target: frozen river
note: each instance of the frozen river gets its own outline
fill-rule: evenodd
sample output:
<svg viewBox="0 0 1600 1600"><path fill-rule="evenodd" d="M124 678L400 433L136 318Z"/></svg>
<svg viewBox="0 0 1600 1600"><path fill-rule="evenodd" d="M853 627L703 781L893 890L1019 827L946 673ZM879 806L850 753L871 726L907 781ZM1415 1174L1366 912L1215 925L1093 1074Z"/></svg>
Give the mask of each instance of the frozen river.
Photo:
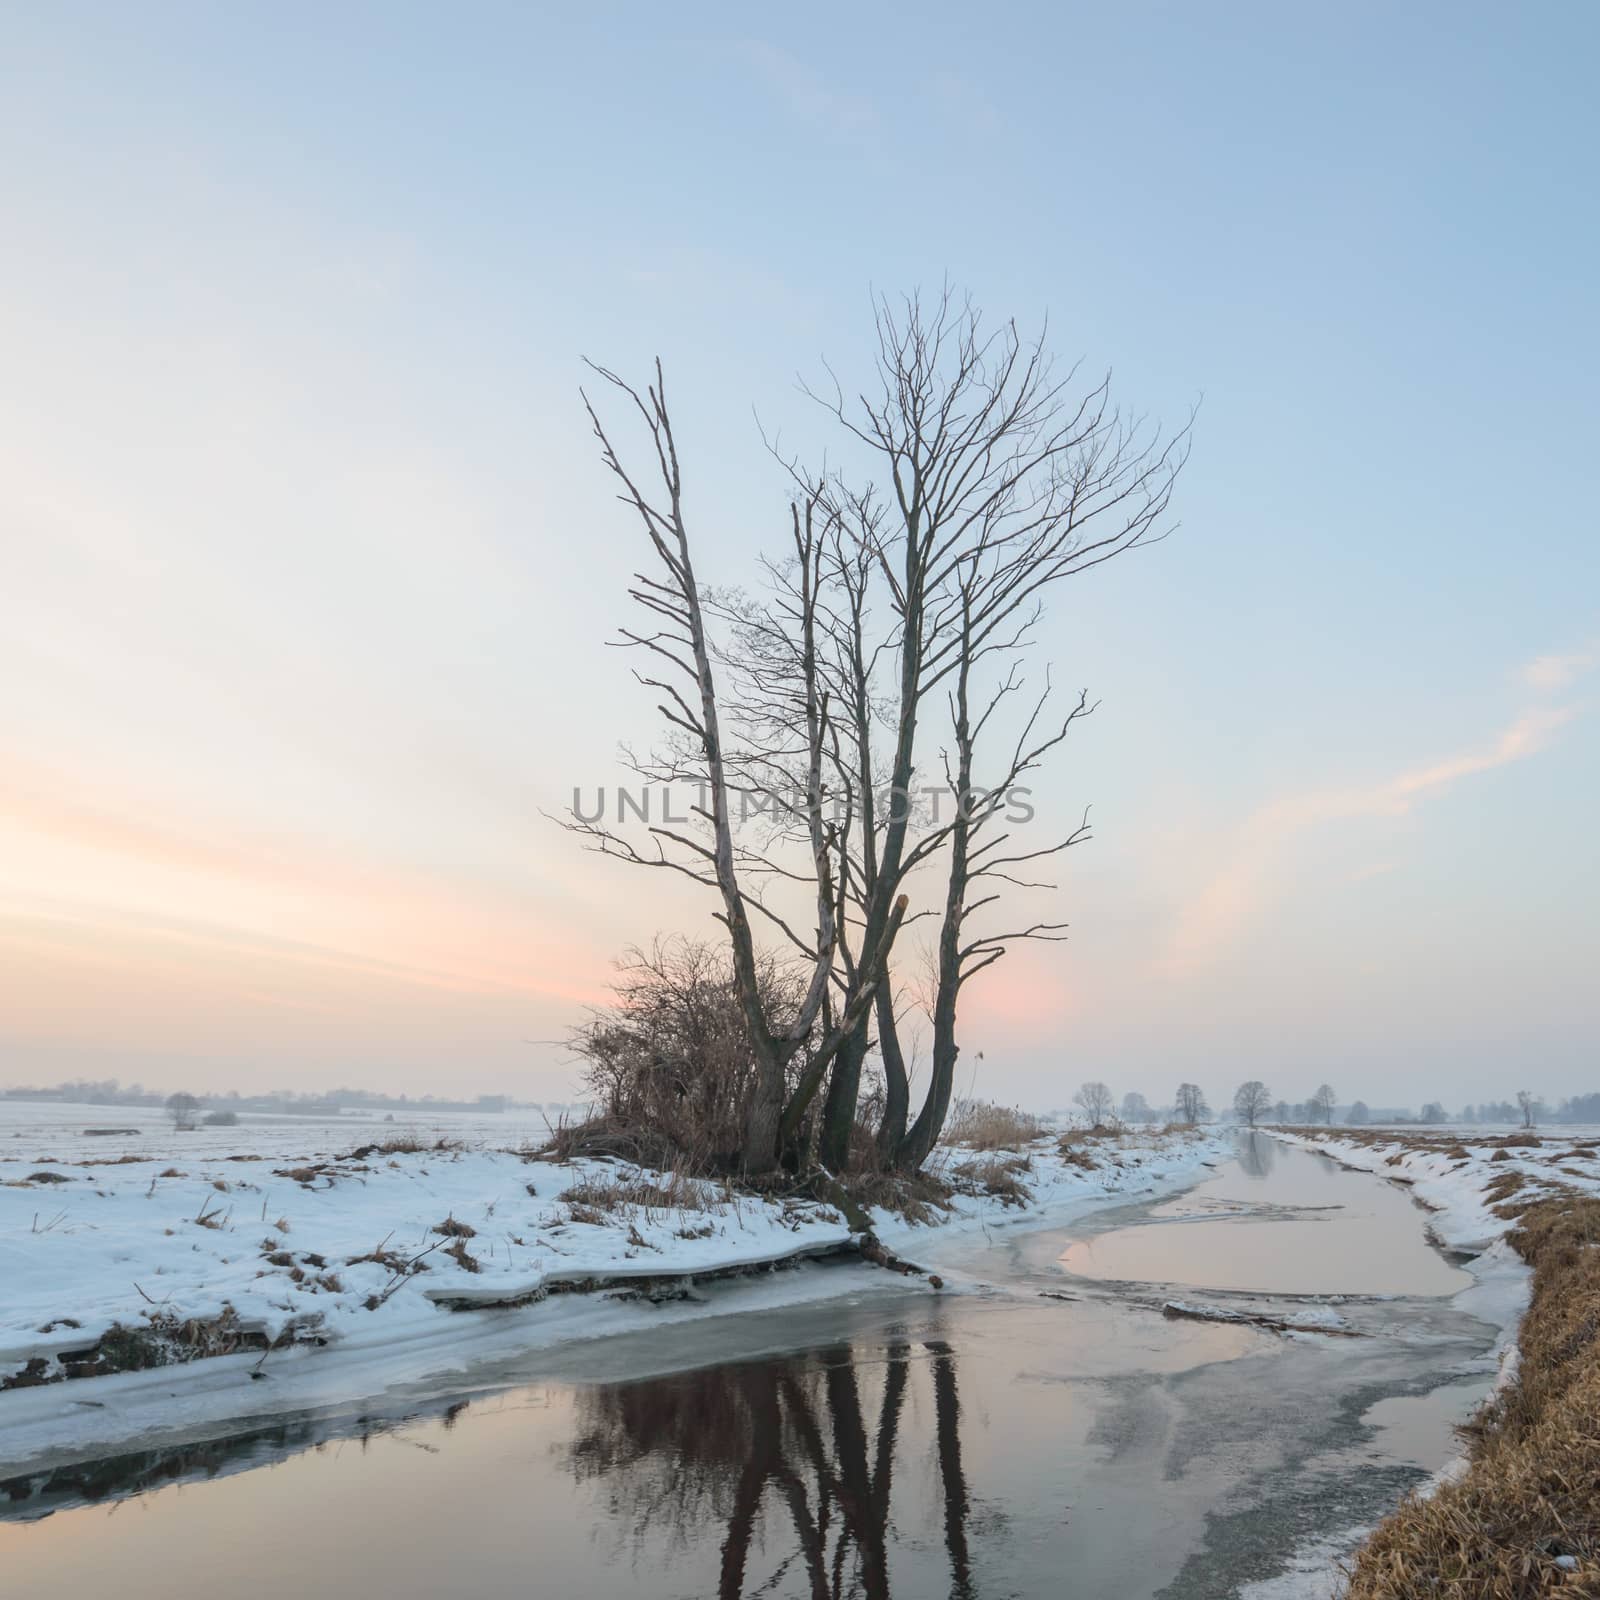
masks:
<svg viewBox="0 0 1600 1600"><path fill-rule="evenodd" d="M1424 1215L1398 1187L1255 1135L1210 1179L1173 1200L1110 1208L1069 1229L1007 1234L948 1253L938 1265L966 1293L874 1292L544 1352L452 1396L420 1392L356 1412L260 1417L232 1432L26 1473L0 1485L0 1588L9 1600L115 1592L125 1600L305 1596L878 1596L1225 1596L1279 1573L1308 1541L1370 1522L1452 1454L1450 1428L1488 1387L1495 1329L1452 1300L1474 1280L1427 1244ZM1246 1323L1173 1319L1167 1302L1331 1331L1279 1333Z"/></svg>

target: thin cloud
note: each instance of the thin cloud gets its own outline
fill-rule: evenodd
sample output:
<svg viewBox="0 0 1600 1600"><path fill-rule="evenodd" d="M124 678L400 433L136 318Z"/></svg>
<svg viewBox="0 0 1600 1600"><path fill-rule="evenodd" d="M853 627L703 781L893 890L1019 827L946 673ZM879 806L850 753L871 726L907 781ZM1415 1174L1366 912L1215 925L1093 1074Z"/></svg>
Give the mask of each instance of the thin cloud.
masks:
<svg viewBox="0 0 1600 1600"><path fill-rule="evenodd" d="M1221 867L1179 911L1161 968L1171 974L1186 974L1206 965L1224 951L1230 940L1268 908L1273 882L1297 837L1320 826L1349 819L1404 816L1427 797L1441 793L1460 780L1527 759L1546 748L1558 730L1576 715L1572 707L1537 707L1523 713L1486 746L1407 771L1365 787L1312 791L1280 799L1258 809L1244 823ZM1388 869L1382 865L1358 874L1355 882Z"/></svg>
<svg viewBox="0 0 1600 1600"><path fill-rule="evenodd" d="M1543 692L1554 692L1568 687L1600 662L1600 649L1593 643L1579 650L1563 654L1546 654L1537 657L1520 669L1519 678L1528 687Z"/></svg>

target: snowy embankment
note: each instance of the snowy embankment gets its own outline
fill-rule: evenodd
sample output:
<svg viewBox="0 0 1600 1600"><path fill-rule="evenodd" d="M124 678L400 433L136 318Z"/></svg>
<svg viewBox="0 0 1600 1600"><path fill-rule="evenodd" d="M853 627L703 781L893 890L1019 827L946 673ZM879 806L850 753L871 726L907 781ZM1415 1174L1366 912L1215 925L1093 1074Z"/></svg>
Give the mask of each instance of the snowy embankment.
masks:
<svg viewBox="0 0 1600 1600"><path fill-rule="evenodd" d="M1515 1214L1527 1202L1569 1189L1600 1195L1600 1130L1585 1126L1564 1131L1475 1133L1401 1130L1272 1131L1281 1140L1328 1154L1349 1166L1404 1184L1431 1215L1428 1227L1438 1243L1450 1250L1474 1256L1491 1249L1514 1226Z"/></svg>
<svg viewBox="0 0 1600 1600"><path fill-rule="evenodd" d="M1531 1271L1505 1240L1520 1204L1567 1188L1600 1194L1600 1128L1578 1127L1556 1136L1524 1134L1515 1130L1431 1131L1407 1129L1269 1130L1278 1140L1327 1155L1347 1166L1406 1186L1429 1216L1427 1228L1437 1245L1461 1256L1475 1283L1455 1297L1453 1304L1501 1330L1484 1360L1483 1369L1494 1373L1493 1394L1515 1380L1519 1359L1517 1331L1529 1301ZM1329 1600L1346 1592L1350 1557L1374 1531L1361 1525L1312 1538L1301 1544L1285 1572L1241 1588L1239 1600ZM1468 1463L1460 1452L1420 1488L1424 1497L1462 1476Z"/></svg>
<svg viewBox="0 0 1600 1600"><path fill-rule="evenodd" d="M72 1123L5 1129L11 1107L0 1105L0 1257L0 1423L62 1405L62 1382L81 1408L158 1381L166 1394L225 1373L259 1405L250 1377L286 1375L288 1365L343 1373L316 1397L375 1392L397 1376L409 1382L476 1357L637 1327L640 1320L737 1308L752 1296L686 1302L691 1284L851 1249L854 1235L836 1209L810 1199L756 1197L729 1187L596 1159L557 1163L537 1158L533 1139L508 1150L504 1122L454 1132L389 1125L208 1129L190 1135L148 1125L127 1134L86 1135L97 1115L74 1106ZM1222 1149L1214 1138L1155 1135L1096 1143L1092 1155L1062 1156L1053 1139L1037 1142L1020 1158L943 1151L944 1176L962 1192L915 1223L883 1211L872 1214L878 1237L912 1259L931 1238L1007 1222L1046 1223L1086 1204L1183 1184ZM789 1274L791 1300L841 1292L836 1273ZM478 1341L471 1325L488 1321L494 1335Z"/></svg>
<svg viewBox="0 0 1600 1600"><path fill-rule="evenodd" d="M1429 1131L1405 1129L1273 1130L1274 1136L1303 1148L1320 1151L1349 1166L1406 1186L1429 1215L1428 1233L1439 1246L1460 1255L1476 1283L1455 1298L1456 1305L1503 1330L1490 1356L1498 1364L1496 1391L1514 1378L1518 1360L1516 1328L1528 1304L1530 1269L1505 1240L1524 1206L1565 1191L1600 1196L1600 1130L1580 1125L1559 1133L1519 1130ZM1459 1470L1459 1457L1445 1472Z"/></svg>

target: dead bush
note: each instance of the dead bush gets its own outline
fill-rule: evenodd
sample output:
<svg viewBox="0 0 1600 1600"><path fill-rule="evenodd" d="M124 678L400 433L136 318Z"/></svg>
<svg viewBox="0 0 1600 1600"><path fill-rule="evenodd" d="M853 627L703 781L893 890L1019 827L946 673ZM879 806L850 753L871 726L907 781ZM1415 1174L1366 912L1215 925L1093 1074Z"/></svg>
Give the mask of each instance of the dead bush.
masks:
<svg viewBox="0 0 1600 1600"><path fill-rule="evenodd" d="M756 1065L726 954L712 945L682 938L658 939L648 952L635 949L622 961L613 1004L595 1012L571 1039L596 1108L594 1116L578 1126L552 1129L551 1152L561 1157L610 1154L644 1166L722 1173L733 1169L742 1143L745 1112L754 1089ZM768 958L760 975L765 1014L778 1020L798 1010L803 994L803 976L793 967ZM803 1047L789 1063L791 1086L810 1060Z"/></svg>

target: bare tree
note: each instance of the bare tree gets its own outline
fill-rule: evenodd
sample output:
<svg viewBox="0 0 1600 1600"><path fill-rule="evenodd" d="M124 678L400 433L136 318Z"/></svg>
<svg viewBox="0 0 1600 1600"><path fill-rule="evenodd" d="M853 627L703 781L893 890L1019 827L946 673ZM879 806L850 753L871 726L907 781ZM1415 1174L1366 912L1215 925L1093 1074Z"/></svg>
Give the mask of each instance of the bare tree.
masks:
<svg viewBox="0 0 1600 1600"><path fill-rule="evenodd" d="M1332 1114L1336 1104L1335 1092L1330 1085L1324 1083L1316 1091L1307 1104L1308 1117L1312 1120L1331 1124Z"/></svg>
<svg viewBox="0 0 1600 1600"><path fill-rule="evenodd" d="M1120 1114L1123 1121L1130 1124L1147 1123L1154 1120L1154 1114L1144 1095L1137 1091L1129 1091L1124 1095Z"/></svg>
<svg viewBox="0 0 1600 1600"><path fill-rule="evenodd" d="M1370 1110L1366 1102L1358 1099L1352 1103L1347 1114L1346 1122L1352 1126L1363 1126L1369 1124L1371 1119Z"/></svg>
<svg viewBox="0 0 1600 1600"><path fill-rule="evenodd" d="M1530 1129L1536 1125L1537 1117L1541 1104L1537 1096L1525 1089L1517 1091L1516 1104L1521 1116L1522 1127Z"/></svg>
<svg viewBox="0 0 1600 1600"><path fill-rule="evenodd" d="M197 1125L201 1103L197 1097L184 1091L170 1094L165 1103L165 1107L176 1131L192 1131Z"/></svg>
<svg viewBox="0 0 1600 1600"><path fill-rule="evenodd" d="M1252 1127L1268 1112L1271 1103L1270 1094L1265 1084L1259 1080L1248 1080L1237 1089L1233 1099L1233 1105L1236 1116Z"/></svg>
<svg viewBox="0 0 1600 1600"><path fill-rule="evenodd" d="M717 889L738 996L755 1057L755 1080L746 1116L742 1163L751 1172L766 1172L777 1164L779 1127L785 1113L786 1068L820 1021L828 1001L839 935L820 780L823 706L814 694L807 703L806 737L810 780L804 802L812 845L817 930L813 941L795 940L811 956L811 973L802 1002L791 1016L771 1016L763 1000L760 967L750 916L753 905L789 931L783 920L746 895L734 846L730 771L723 743L712 643L691 552L680 463L659 361L654 382L642 395L611 371L593 369L628 400L648 435L658 487L652 492L624 465L587 394L583 398L606 465L621 485L618 497L636 513L655 559L655 574L637 573L631 596L650 617L647 633L624 628L622 642L651 654L653 676L637 674L641 683L664 696L658 707L671 735L666 750L641 762L635 770L663 781L693 780L703 798L696 810L710 838L701 838L666 822L651 826L653 853L641 852L620 833L573 815L571 824L599 849L642 865L673 870ZM815 1055L794 1095L810 1098L840 1044L851 1035L871 1004L879 970L906 910L905 896L899 896L862 953L862 980ZM811 506L804 519L798 506L793 519L803 561L812 559L804 538L816 530ZM814 616L803 622L798 649L804 661L815 661Z"/></svg>
<svg viewBox="0 0 1600 1600"><path fill-rule="evenodd" d="M1010 891L1055 888L1032 874L1040 864L1088 837L1087 819L1066 835L1030 848L1015 842L1007 796L1092 709L1085 693L1052 717L1049 681L1024 704L1020 732L1006 739L996 714L1027 691L1020 659L1052 584L1162 535L1172 487L1187 454L1187 429L1165 442L1123 419L1109 402L1109 379L1079 386L1076 367L1058 375L1040 338L1026 340L1013 322L987 333L976 309L946 293L926 307L918 297L878 305L878 386L850 403L839 385L815 396L887 477L883 494L831 480L825 496L844 535L838 564L846 617L854 769L843 775L862 802L859 855L840 875L853 884L863 944L871 949L891 898L915 869L943 852L945 891L937 945L930 1082L921 1112L906 1129L909 1101L888 978L880 986L875 1013L887 1092L879 1145L886 1158L914 1167L927 1157L947 1115L954 1082L959 997L965 984L1021 940L1065 938L1065 923L1039 920L988 922ZM940 768L954 811L913 840L909 796L917 768L918 732L941 697L948 720ZM847 1140L867 1038L865 1018L833 1071L823 1151L837 1160ZM872 761L861 666L881 661L889 670L892 737L884 760ZM872 581L885 602L891 630L870 648L861 637L860 581ZM888 809L874 805L876 773L887 776Z"/></svg>
<svg viewBox="0 0 1600 1600"><path fill-rule="evenodd" d="M1088 837L1087 820L1043 843L1017 839L1013 793L1092 708L1085 693L1052 711L1050 676L1030 691L1021 662L1051 586L1164 534L1172 487L1186 457L1188 427L1165 441L1111 406L1108 379L1081 385L1076 368L1058 374L1039 339L1025 339L1012 322L987 332L976 309L945 295L877 306L877 383L852 400L838 383L812 392L868 467L856 479L841 465L814 472L785 460L793 491L786 556L768 567L771 596L758 604L702 594L692 561L680 463L659 368L644 394L597 367L643 424L652 486L624 463L586 395L604 459L644 531L652 560L630 592L650 621L622 636L651 663L638 679L658 695L666 744L634 764L649 779L695 786L702 797L690 826L655 822L642 849L602 822L569 821L599 851L685 875L715 890L756 1068L742 1156L747 1171L766 1170L799 1144L823 1087L819 1151L824 1166L837 1171L849 1150L864 1063L875 1041L885 1080L878 1147L884 1161L914 1168L927 1158L947 1116L955 1081L958 1003L965 984L1020 941L1064 939L1066 923L1005 911L1019 893L1055 890L1038 866ZM902 922L936 920L930 1069L924 1101L915 1118L890 961ZM759 985L757 922L785 945L807 973L801 1002L774 1015ZM755 800L771 822L767 838L735 837L735 810ZM923 783L935 740L946 812ZM943 892L910 911L910 891L936 872ZM737 640L737 651L720 651L715 629ZM803 895L805 918L777 901ZM809 1056L798 1075L788 1069L803 1047Z"/></svg>
<svg viewBox="0 0 1600 1600"><path fill-rule="evenodd" d="M1178 1115L1187 1125L1194 1126L1209 1115L1209 1108L1202 1090L1194 1083L1181 1083L1178 1089L1175 1102Z"/></svg>
<svg viewBox="0 0 1600 1600"><path fill-rule="evenodd" d="M1108 1086L1102 1081L1090 1081L1081 1085L1074 1095L1074 1104L1084 1111L1091 1126L1102 1126L1112 1114L1113 1096Z"/></svg>

